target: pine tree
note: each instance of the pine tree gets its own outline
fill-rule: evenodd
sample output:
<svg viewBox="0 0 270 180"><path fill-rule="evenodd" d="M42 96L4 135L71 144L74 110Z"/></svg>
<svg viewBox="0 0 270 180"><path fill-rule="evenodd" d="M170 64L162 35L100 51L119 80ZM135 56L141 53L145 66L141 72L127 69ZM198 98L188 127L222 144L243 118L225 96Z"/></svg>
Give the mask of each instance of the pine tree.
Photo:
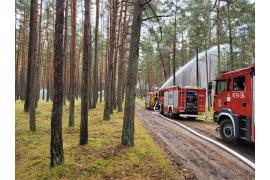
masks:
<svg viewBox="0 0 270 180"><path fill-rule="evenodd" d="M140 36L141 30L142 18L142 14L144 7L144 1L142 0L138 0L134 2L133 21L132 26L132 30L130 42L130 46L128 63L127 78L127 85L126 90L125 105L122 134L122 139L121 143L126 146L134 146L134 126L135 104L135 90L137 82L138 65L139 53Z"/></svg>
<svg viewBox="0 0 270 180"><path fill-rule="evenodd" d="M62 137L62 117L63 95L63 61L64 55L63 40L64 18L64 0L56 0L56 22L55 26L54 55L54 92L52 112L51 119L51 147L50 151L51 155L51 161L50 165L52 167L63 164L64 162L63 142Z"/></svg>
<svg viewBox="0 0 270 180"><path fill-rule="evenodd" d="M71 47L70 66L70 92L69 90L70 96L70 101L69 118L69 127L73 127L74 125L74 115L75 97L75 68L76 50L76 12L77 0L72 0L72 9L71 13L72 19L72 28L71 43Z"/></svg>
<svg viewBox="0 0 270 180"><path fill-rule="evenodd" d="M83 52L83 69L82 73L81 98L81 115L80 134L80 145L83 145L88 143L88 90L88 71L89 71L88 67L89 53L90 41L89 43L90 37L90 0L85 0L85 4L84 27L84 40L83 47L84 45Z"/></svg>

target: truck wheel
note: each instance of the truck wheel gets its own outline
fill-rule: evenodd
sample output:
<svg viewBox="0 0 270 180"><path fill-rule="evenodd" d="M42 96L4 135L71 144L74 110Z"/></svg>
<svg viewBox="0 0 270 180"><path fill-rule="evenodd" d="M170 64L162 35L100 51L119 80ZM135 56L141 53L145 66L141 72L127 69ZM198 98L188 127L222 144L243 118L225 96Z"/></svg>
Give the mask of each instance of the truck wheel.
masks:
<svg viewBox="0 0 270 180"><path fill-rule="evenodd" d="M224 142L229 143L234 143L236 142L236 138L234 134L234 128L232 123L230 119L225 119L221 122L219 132L220 130L220 135L222 138Z"/></svg>
<svg viewBox="0 0 270 180"><path fill-rule="evenodd" d="M169 110L169 117L172 118L174 117L171 107Z"/></svg>
<svg viewBox="0 0 270 180"><path fill-rule="evenodd" d="M164 114L162 105L159 105L159 110L160 114L164 115L162 114Z"/></svg>

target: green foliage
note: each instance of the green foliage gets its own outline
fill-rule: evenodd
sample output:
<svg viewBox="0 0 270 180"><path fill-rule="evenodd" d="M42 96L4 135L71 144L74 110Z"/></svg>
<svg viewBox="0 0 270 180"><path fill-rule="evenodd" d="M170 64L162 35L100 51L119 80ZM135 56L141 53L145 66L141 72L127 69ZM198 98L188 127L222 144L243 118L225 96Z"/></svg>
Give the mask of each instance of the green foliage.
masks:
<svg viewBox="0 0 270 180"><path fill-rule="evenodd" d="M43 102L39 102L37 113L37 130L34 134L28 130L28 114L23 112L23 103L16 101L16 179L104 179L108 179L112 178L117 179L127 178L136 179L148 178L161 179L176 179L177 174L170 164L170 162L159 147L156 145L151 137L141 125L137 118L135 121L135 146L132 148L126 148L120 145L123 114L115 112L112 116L110 121L102 121L103 104L97 104L97 109L91 109L89 116L89 145L79 146L79 130L80 108L80 102L76 100L75 109L75 128L68 128L68 104L63 109L63 139L65 164L51 169L49 166L50 148L50 116L52 103Z"/></svg>
<svg viewBox="0 0 270 180"><path fill-rule="evenodd" d="M155 18L145 21L145 24L148 33L144 33L141 43L142 56L140 64L143 68L151 61L152 65L155 70L153 76L158 79L157 83L162 84L164 83L164 78L158 76L163 75L159 52L158 53L154 33L159 41L165 63L165 68L169 71L172 67L172 49L174 21L174 14L177 13L176 68L188 62L196 53L197 47L200 52L217 45L216 26L216 21L217 15L216 8L213 8L213 1L207 0L203 1L199 0L190 0L186 1L172 0L174 1L167 0L163 1L159 0L151 2L153 8L158 16L161 16L165 15L166 17L159 18L159 24ZM255 4L244 0L240 0L238 1L222 2L220 8L221 30L221 40L220 44L229 44L229 30L231 27L233 54L231 59L231 54L226 54L221 60L221 68L227 70L244 67L254 63L255 55ZM148 83L147 70L142 75L144 81ZM146 13L150 18L153 14L148 7ZM160 26L162 30L162 34L161 35Z"/></svg>

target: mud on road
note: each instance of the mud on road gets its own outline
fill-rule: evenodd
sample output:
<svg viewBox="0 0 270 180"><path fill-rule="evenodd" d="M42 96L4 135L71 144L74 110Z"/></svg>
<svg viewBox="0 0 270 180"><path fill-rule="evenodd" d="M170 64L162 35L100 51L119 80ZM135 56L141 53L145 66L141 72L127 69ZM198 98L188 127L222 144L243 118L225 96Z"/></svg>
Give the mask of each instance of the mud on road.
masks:
<svg viewBox="0 0 270 180"><path fill-rule="evenodd" d="M212 180L221 179L255 179L255 171L249 167L241 161L232 155L212 144L202 139L191 133L179 126L171 122L165 120L159 116L152 113L154 111L146 111L138 105L136 107L136 117L141 120L144 127L151 133L154 138L158 143L165 151L169 156L176 166L180 169L181 174L185 173L188 175L183 177L187 179L214 179ZM209 129L203 128L207 125L197 125L196 129L194 124L193 127L189 126L187 121L185 123L186 125L200 132L204 130L206 135L213 131L209 130L213 127L211 125Z"/></svg>

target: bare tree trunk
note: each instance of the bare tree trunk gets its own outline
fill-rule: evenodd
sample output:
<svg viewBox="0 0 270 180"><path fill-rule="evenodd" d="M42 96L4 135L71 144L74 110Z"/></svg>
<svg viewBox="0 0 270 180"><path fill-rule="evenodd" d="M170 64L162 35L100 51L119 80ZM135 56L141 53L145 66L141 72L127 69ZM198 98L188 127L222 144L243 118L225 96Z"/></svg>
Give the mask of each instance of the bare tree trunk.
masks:
<svg viewBox="0 0 270 180"><path fill-rule="evenodd" d="M99 4L100 6L99 0L96 0L96 19L95 36L95 52L94 59L95 57L94 64L93 81L94 81L93 90L93 108L96 108L96 104L98 99L98 60L99 62L98 55L98 49L99 33Z"/></svg>
<svg viewBox="0 0 270 180"><path fill-rule="evenodd" d="M104 53L103 49L102 48L101 53L100 69L99 82L99 102L102 103L103 93L102 94L103 90L103 74L104 70L103 69ZM101 33L104 38L103 34L104 36L104 18L102 13L101 18ZM103 1L101 1L101 5L103 8Z"/></svg>
<svg viewBox="0 0 270 180"><path fill-rule="evenodd" d="M81 115L80 134L80 145L83 145L88 143L88 65L90 44L89 39L90 41L90 5L91 1L89 0L85 0L85 7L84 34L84 40L83 47L84 45L83 52L83 62L81 90Z"/></svg>
<svg viewBox="0 0 270 180"><path fill-rule="evenodd" d="M74 115L75 97L75 68L76 50L76 8L77 0L72 0L72 9L71 13L72 17L72 32L71 43L71 47L70 66L70 101L69 118L69 127L73 127L74 125Z"/></svg>
<svg viewBox="0 0 270 180"><path fill-rule="evenodd" d="M36 128L35 104L36 102L36 94L35 90L36 84L36 71L35 71L37 63L38 53L38 46L37 42L38 38L38 4L37 0L31 0L31 6L30 23L29 42L29 47L28 45L29 50L28 57L28 63L30 66L28 65L28 71L30 71L28 74L29 86L28 93L29 93L28 97L30 118L30 130L35 132ZM26 105L25 103L25 108L27 108Z"/></svg>
<svg viewBox="0 0 270 180"><path fill-rule="evenodd" d="M122 103L123 95L122 97L123 85L123 77L124 59L124 52L126 36L127 32L126 31L126 22L127 6L127 2L125 5L123 21L123 25L121 29L121 40L119 52L119 58L118 75L117 93L117 100L118 112L122 112ZM123 11L122 9L121 12ZM123 4L122 6L124 6ZM121 15L122 17L122 14Z"/></svg>
<svg viewBox="0 0 270 180"><path fill-rule="evenodd" d="M217 45L218 53L218 57L217 62L218 70L219 72L221 67L220 66L220 32L221 34L220 30L221 32L220 28L221 24L220 26L220 0L216 0L218 1L217 10Z"/></svg>
<svg viewBox="0 0 270 180"><path fill-rule="evenodd" d="M108 56L108 72L106 82L107 80L105 89L107 90L105 102L104 112L103 117L104 120L109 120L110 118L110 112L112 104L111 105L112 93L112 80L113 62L114 47L115 37L115 29L114 25L116 24L117 8L117 0L110 0L113 2L110 4L114 5L112 7L111 13L112 11L112 18L110 24L110 44Z"/></svg>
<svg viewBox="0 0 270 180"><path fill-rule="evenodd" d="M65 27L64 44L64 57L63 78L64 78L63 81L64 86L63 93L63 100L65 106L66 104L66 96L67 92L66 94L67 88L66 83L67 71L66 73L67 66L65 65L67 65L68 49L68 0L66 0L65 13Z"/></svg>
<svg viewBox="0 0 270 180"><path fill-rule="evenodd" d="M19 33L18 31L19 35L18 33L18 39L16 39L16 43L18 44L16 47L16 54L15 71L15 102L18 98L19 100L19 66L20 62L18 61L22 60L20 58L21 53L20 53L22 48L22 44L21 40L22 36L21 33L22 35L23 27L22 29L23 25L21 21L20 23L19 30L18 29Z"/></svg>
<svg viewBox="0 0 270 180"><path fill-rule="evenodd" d="M131 39L128 64L128 67L127 74L128 72L126 91L125 106L123 122L122 137L121 145L122 144L126 146L134 146L134 125L135 103L135 95L136 90L135 90L137 82L138 65L139 51L140 37L142 18L142 14L144 6L143 5L144 1L142 0L138 0L134 2L134 6L133 19Z"/></svg>
<svg viewBox="0 0 270 180"><path fill-rule="evenodd" d="M151 32L153 33L155 40L157 44L157 49L159 53L160 58L163 70L164 76L164 77L165 82L168 78L168 75L165 67L165 63L161 48L160 49L160 45L158 41L157 36L155 32L156 31Z"/></svg>
<svg viewBox="0 0 270 180"><path fill-rule="evenodd" d="M230 62L231 60L230 64L230 67L234 67L233 52L233 43L232 30L231 19L230 15L231 17L230 12L230 5L228 2L227 6L228 10L228 23L229 29L228 27L229 31L229 37L230 53Z"/></svg>
<svg viewBox="0 0 270 180"><path fill-rule="evenodd" d="M174 27L173 42L173 84L175 87L176 83L175 73L176 69L176 31L177 25L176 20L177 16L176 18L177 14L177 0L175 2L175 10L174 23Z"/></svg>
<svg viewBox="0 0 270 180"><path fill-rule="evenodd" d="M64 18L64 0L57 0L56 3L56 19L54 47L54 92L53 105L51 119L51 147L50 151L51 157L51 167L52 167L63 164L64 162L63 142L62 139L62 117L63 95L63 63L64 57L63 40Z"/></svg>
<svg viewBox="0 0 270 180"><path fill-rule="evenodd" d="M88 109L92 108L93 93L92 90L93 90L92 87L93 83L92 85L92 46L91 41L92 43L91 32L91 20L89 25L90 27L89 29L90 33L90 37L89 42L90 40L89 51L89 55L88 70L88 92L89 90L88 99Z"/></svg>
<svg viewBox="0 0 270 180"><path fill-rule="evenodd" d="M27 15L25 10L24 13L24 17L23 34L23 38L22 53L21 57L22 61L20 75L20 83L19 88L20 86L20 96L22 100L25 100L26 78L26 71L25 73L26 68L26 64L27 50L27 19Z"/></svg>
<svg viewBox="0 0 270 180"><path fill-rule="evenodd" d="M200 85L199 78L199 64L198 66L199 62L199 59L198 54L199 56L199 50L197 46L196 51L196 79L197 87L201 86Z"/></svg>
<svg viewBox="0 0 270 180"><path fill-rule="evenodd" d="M46 91L47 89L46 94L46 101L49 101L50 90L49 89L49 52L50 54L49 50L50 48L49 37L48 33L49 29L48 26L49 28L49 1L48 1L46 9L47 20L46 21L46 41L47 45L46 56L45 64L46 64L44 68L45 68L46 76Z"/></svg>
<svg viewBox="0 0 270 180"><path fill-rule="evenodd" d="M42 42L41 44L42 35L41 37L42 31L41 25L42 23L42 10L43 0L40 0L40 9L39 13L40 11L39 18L39 25L38 42L38 59L36 73L37 78L35 79L37 79L36 86L36 108L38 103L39 98L40 82L41 67L42 51Z"/></svg>

